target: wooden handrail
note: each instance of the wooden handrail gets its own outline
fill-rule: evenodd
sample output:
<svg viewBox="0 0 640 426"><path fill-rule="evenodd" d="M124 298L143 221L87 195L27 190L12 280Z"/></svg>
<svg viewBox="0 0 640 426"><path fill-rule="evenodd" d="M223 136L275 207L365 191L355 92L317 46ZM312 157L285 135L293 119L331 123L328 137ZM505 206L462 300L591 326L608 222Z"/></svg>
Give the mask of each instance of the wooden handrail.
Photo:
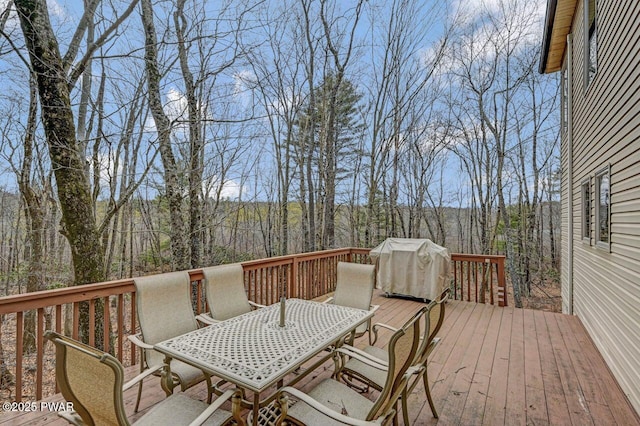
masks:
<svg viewBox="0 0 640 426"><path fill-rule="evenodd" d="M127 340L128 335L136 333L137 327L135 286L132 278L120 280L0 297L0 315L4 316L2 335L4 340L14 335L15 355L5 351L5 363L14 374L15 382L14 400L19 402L24 398L39 400L45 396L43 377L44 359L54 356L52 348L45 345L43 335L46 327L64 333L65 323L70 320L71 336L78 337L80 302L89 302L90 331L89 340L91 344L99 344L115 355L124 365L131 365L137 362L136 347ZM370 264L369 249L353 248L344 248L248 261L242 263L245 275L245 288L250 300L262 304L271 304L277 302L284 291L290 297L313 299L335 290L337 262L342 261ZM493 303L503 306L507 305L504 266L504 256L495 256L452 254L452 294L456 299ZM204 297L202 268L188 271L193 287L193 306L197 314L207 309ZM33 355L23 354L24 322L29 312L34 312L36 325L35 348ZM102 301L104 318L109 318L102 325L96 324L96 303L98 299ZM24 392L25 375L35 375L29 382L35 383L34 389ZM95 341L96 329L103 331L104 338L101 343Z"/></svg>

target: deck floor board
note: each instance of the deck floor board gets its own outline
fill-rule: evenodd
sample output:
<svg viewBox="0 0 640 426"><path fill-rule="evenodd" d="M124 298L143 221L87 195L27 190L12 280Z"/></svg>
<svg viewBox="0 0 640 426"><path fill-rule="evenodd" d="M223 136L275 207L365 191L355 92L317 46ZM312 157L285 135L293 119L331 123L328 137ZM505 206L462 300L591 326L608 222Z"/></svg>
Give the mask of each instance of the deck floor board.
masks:
<svg viewBox="0 0 640 426"><path fill-rule="evenodd" d="M445 321L440 333L441 341L432 354L428 369L432 394L441 418L433 419L422 385L418 384L408 401L412 425L511 425L515 424L610 425L640 425L640 420L577 317L548 312L503 308L466 302L452 301L447 304ZM381 305L373 321L399 327L424 303L416 301L385 297L377 291L373 303ZM125 406L131 420L138 418L165 396L156 377L149 377L145 381L140 413L133 414L137 387L125 392ZM62 425L67 424L54 413L42 411L33 413L0 413L0 424L31 425ZM331 362L299 384L305 390L317 381L330 376L334 366ZM202 385L187 391L192 397L206 399L206 388ZM389 333L381 331L379 345L383 345L389 338ZM133 377L137 372L136 366L126 369L127 378ZM366 337L358 340L359 347L367 344ZM374 399L378 393L371 391L364 395ZM59 394L46 400L63 401Z"/></svg>

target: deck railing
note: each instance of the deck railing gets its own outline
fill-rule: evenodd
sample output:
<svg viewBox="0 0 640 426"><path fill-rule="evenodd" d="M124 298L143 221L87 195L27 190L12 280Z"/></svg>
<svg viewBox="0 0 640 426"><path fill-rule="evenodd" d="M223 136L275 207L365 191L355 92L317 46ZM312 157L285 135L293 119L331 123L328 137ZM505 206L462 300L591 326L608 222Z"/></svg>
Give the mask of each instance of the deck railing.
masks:
<svg viewBox="0 0 640 426"><path fill-rule="evenodd" d="M452 295L454 299L480 303L496 304L500 306L507 306L507 292L505 270L505 256L496 255L451 254Z"/></svg>
<svg viewBox="0 0 640 426"><path fill-rule="evenodd" d="M101 346L112 353L126 366L137 363L136 347L127 340L127 336L137 331L135 291L133 278L114 281L8 296L0 298L0 337L5 356L0 362L13 376L13 383L4 382L2 398L18 402L24 400L38 400L58 392L52 374L43 373L53 371L54 365L53 347L44 343L44 330L51 329L79 338L80 302L89 302L89 343L96 346L95 335L104 336ZM345 248L277 257L244 262L245 286L250 299L255 302L268 305L277 301L282 295L311 300L335 290L337 262L370 263L369 249ZM476 302L497 301L500 306L506 305L504 274L504 257L454 254L452 258L452 286L455 299L472 300L474 294ZM198 314L206 310L201 269L189 271L192 283L194 309ZM29 353L23 353L26 316L35 316L35 349ZM101 305L103 310L104 325L96 325L96 309ZM103 332L96 334L96 327L100 327Z"/></svg>

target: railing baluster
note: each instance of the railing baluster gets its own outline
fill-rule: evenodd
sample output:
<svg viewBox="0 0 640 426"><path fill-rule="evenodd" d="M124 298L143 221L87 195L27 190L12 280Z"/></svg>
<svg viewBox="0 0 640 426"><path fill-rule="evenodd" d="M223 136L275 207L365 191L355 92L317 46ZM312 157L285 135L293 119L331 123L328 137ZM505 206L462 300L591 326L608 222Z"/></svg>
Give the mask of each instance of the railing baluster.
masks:
<svg viewBox="0 0 640 426"><path fill-rule="evenodd" d="M472 269L474 264L471 262L467 262L467 286L468 284L467 290L468 294L467 301L471 302L472 300L471 289L472 291L472 281L473 273Z"/></svg>
<svg viewBox="0 0 640 426"><path fill-rule="evenodd" d="M36 370L35 374L36 380L36 399L41 401L42 397L42 389L43 371L44 343L44 308L39 308L37 311L37 324L36 359Z"/></svg>
<svg viewBox="0 0 640 426"><path fill-rule="evenodd" d="M110 305L109 298L108 296L103 299L103 347L105 352L111 352L110 337L111 330L110 323Z"/></svg>
<svg viewBox="0 0 640 426"><path fill-rule="evenodd" d="M137 315L136 294L135 292L131 294L130 307L130 333L134 335L137 331ZM129 343L130 349L130 364L133 365L135 364L137 359L136 354L137 349L136 345L132 342ZM122 312L123 318L120 327L123 334L124 328L124 312L125 308L124 299L124 295L120 295L123 297L122 302ZM122 352L124 340L124 334L120 341L120 349Z"/></svg>
<svg viewBox="0 0 640 426"><path fill-rule="evenodd" d="M487 266L489 267L489 279L491 283L491 291L489 294L489 296L491 300L491 302L492 306L494 302L493 297L493 270L492 265L490 262ZM496 272L497 274L498 266L498 265L495 265Z"/></svg>
<svg viewBox="0 0 640 426"><path fill-rule="evenodd" d="M79 332L79 303L73 303L73 321L72 338L78 340Z"/></svg>
<svg viewBox="0 0 640 426"><path fill-rule="evenodd" d="M89 302L89 345L91 346L95 346L95 299L91 299Z"/></svg>
<svg viewBox="0 0 640 426"><path fill-rule="evenodd" d="M478 284L478 263L474 263L474 276L475 296L475 301L477 304L479 299Z"/></svg>
<svg viewBox="0 0 640 426"><path fill-rule="evenodd" d="M56 323L55 330L58 334L62 332L62 304L61 306L60 304L55 306L55 311Z"/></svg>
<svg viewBox="0 0 640 426"><path fill-rule="evenodd" d="M23 363L23 337L24 333L23 312L21 311L16 313L16 361L15 384L15 389L16 401L22 401L22 385Z"/></svg>
<svg viewBox="0 0 640 426"><path fill-rule="evenodd" d="M455 261L457 260L452 260L453 270L454 275L453 288L453 300L457 300L458 276L458 274L457 274L459 262Z"/></svg>
<svg viewBox="0 0 640 426"><path fill-rule="evenodd" d="M55 306L55 318L56 316L55 323L55 331L58 333L62 333L62 312L63 312L61 303ZM55 383L55 392L59 394L60 391L58 383L56 378Z"/></svg>
<svg viewBox="0 0 640 426"><path fill-rule="evenodd" d="M116 320L118 332L119 337L122 333L122 330L124 326L124 294L119 294L117 300ZM123 361L123 343L122 339L118 339L117 346L116 355L117 359L121 362ZM132 330L132 334L134 334L136 330Z"/></svg>

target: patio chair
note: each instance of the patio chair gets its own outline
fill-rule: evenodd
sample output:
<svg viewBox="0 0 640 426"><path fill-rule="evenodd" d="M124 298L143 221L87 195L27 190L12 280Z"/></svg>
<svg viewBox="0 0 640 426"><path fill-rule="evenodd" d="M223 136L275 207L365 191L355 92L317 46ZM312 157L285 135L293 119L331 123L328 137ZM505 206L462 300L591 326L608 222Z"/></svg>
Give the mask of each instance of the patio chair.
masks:
<svg viewBox="0 0 640 426"><path fill-rule="evenodd" d="M211 324L231 318L248 312L255 308L261 308L265 306L249 301L245 290L244 281L244 272L241 264L232 264L220 265L203 269L206 299L211 314L201 314L196 317L198 320L206 324Z"/></svg>
<svg viewBox="0 0 640 426"><path fill-rule="evenodd" d="M427 399L434 417L439 418L433 401L428 381L427 366L428 357L441 339L436 336L443 324L445 313L445 303L449 296L450 289L446 288L440 295L437 300L432 301L426 308L428 313L425 317L420 344L408 373L408 384L402 396L402 403L404 422L408 425L407 395L411 393L422 378ZM377 367L387 362L388 353L385 349L374 346L368 346L361 350L345 345L340 352L350 358L341 369L341 373L346 383L353 386L351 379L355 378L380 391L384 386L386 374L384 370ZM383 324L373 325L374 343L377 339L379 329L383 328L396 332L396 328Z"/></svg>
<svg viewBox="0 0 640 426"><path fill-rule="evenodd" d="M153 349L153 345L160 342L197 329L198 325L191 306L190 285L190 279L188 273L184 271L155 275L135 278L134 282L136 290L136 306L141 333L127 337L140 348L141 357L140 361L141 373L149 368L158 377L164 365L164 356ZM207 381L208 391L208 402L211 402L212 388L210 376L197 368L177 360L171 360L170 369L174 381L183 391L203 381ZM141 397L143 381L140 381L135 409L137 413Z"/></svg>
<svg viewBox="0 0 640 426"><path fill-rule="evenodd" d="M381 392L375 401L370 400L338 380L331 378L322 381L310 391L306 393L290 386L282 388L276 396L274 407L280 413L275 425L285 424L324 425L386 425L394 421L397 413L396 408L398 400L406 387L407 377L405 373L415 356L419 341L419 323L426 313L426 308L422 308L401 328L392 335L387 350L387 362L379 367L385 369L385 379ZM291 405L290 397L298 401Z"/></svg>
<svg viewBox="0 0 640 426"><path fill-rule="evenodd" d="M375 266L371 265L346 262L338 262L337 267L337 274L336 289L333 297L327 299L322 303L332 303L337 305L375 311L379 308L379 305L371 305L372 296L375 284ZM355 331L355 338L360 337L369 331L369 340L372 344L370 331L371 329L371 318L368 321L358 327Z"/></svg>
<svg viewBox="0 0 640 426"><path fill-rule="evenodd" d="M123 393L152 372L149 370L124 384L124 371L120 362L114 357L97 349L48 330L44 336L56 346L56 378L62 394L67 401L73 403L74 411L63 411L58 414L73 425L129 425L124 408ZM241 391L237 390L228 390L211 405L191 398L182 393L175 394L155 405L150 411L133 423L137 425L152 425L201 424L206 421L206 425L222 425L233 419L243 424L240 414ZM232 412L220 409L223 403L231 399L232 403Z"/></svg>

